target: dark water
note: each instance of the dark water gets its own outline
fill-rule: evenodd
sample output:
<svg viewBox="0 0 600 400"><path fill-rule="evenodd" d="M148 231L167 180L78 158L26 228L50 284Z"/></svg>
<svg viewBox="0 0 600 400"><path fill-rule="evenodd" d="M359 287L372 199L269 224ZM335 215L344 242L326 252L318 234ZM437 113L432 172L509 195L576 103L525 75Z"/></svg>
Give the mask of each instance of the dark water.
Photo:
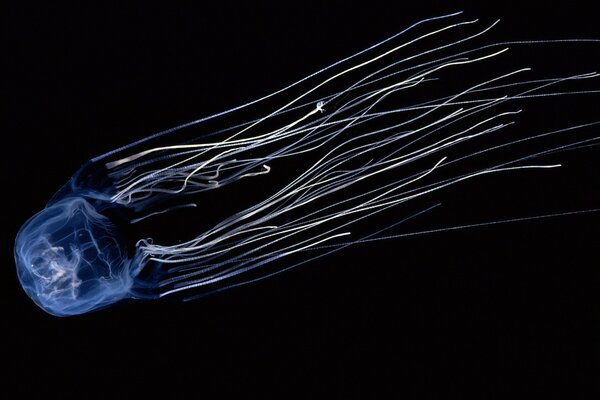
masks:
<svg viewBox="0 0 600 400"><path fill-rule="evenodd" d="M463 9L467 18L478 17L486 24L500 17L504 22L488 36L490 40L600 37L594 11L584 7L511 4L451 5L446 2L348 5L273 4L241 5L224 2L190 6L94 7L24 6L7 11L8 67L4 158L3 301L4 320L1 356L10 371L0 380L23 391L37 390L81 396L89 390L136 394L156 388L171 388L176 393L192 392L197 397L233 391L248 395L276 391L282 399L305 390L312 398L324 391L374 393L391 390L398 397L462 398L469 392L488 399L517 394L583 398L598 390L598 245L600 213L416 236L354 247L268 280L189 303L170 301L127 304L80 317L61 319L46 315L24 295L15 276L12 255L13 238L21 224L42 206L85 160L159 130L236 105L272 91L323 66L363 48L423 18ZM376 222L405 218L413 211L441 202L443 206L399 228L395 233L599 207L597 148L550 157L566 166L559 170L510 174L469 182L395 210ZM599 45L519 50L509 64L533 65L540 77L600 70ZM538 127L562 126L599 119L598 94L527 104L528 114L517 118L519 128L526 135ZM218 220L218 210L232 210L248 196L247 185L207 199L206 225ZM502 60L492 68L506 71ZM597 80L589 82L591 88L600 88Z"/></svg>

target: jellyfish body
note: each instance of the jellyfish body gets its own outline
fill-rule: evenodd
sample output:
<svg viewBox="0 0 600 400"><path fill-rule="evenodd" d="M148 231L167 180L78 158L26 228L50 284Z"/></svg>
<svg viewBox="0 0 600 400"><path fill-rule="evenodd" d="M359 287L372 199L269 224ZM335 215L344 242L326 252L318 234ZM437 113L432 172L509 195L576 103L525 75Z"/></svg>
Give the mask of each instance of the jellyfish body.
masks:
<svg viewBox="0 0 600 400"><path fill-rule="evenodd" d="M562 138L557 146L530 147L539 141L569 135L600 122L596 121L497 141L485 142L513 124L521 109L501 108L512 102L551 96L592 93L598 91L553 88L598 77L595 72L541 79L515 79L531 70L523 67L455 88L445 85L446 72L484 63L507 52L506 43L495 43L454 50L460 45L477 39L496 24L440 44L443 34L475 24L474 20L420 29L457 17L457 13L424 20L369 48L333 64L277 92L235 108L154 135L95 158L81 168L54 197L47 207L28 221L16 236L15 255L19 279L26 293L45 311L60 316L80 314L107 306L126 298L157 298L194 289L204 294L261 279L373 236L373 232L356 236L350 231L359 221L457 183L487 174L528 169L553 169L559 164L534 162L541 156L598 144L598 136ZM272 170L288 169L286 181L263 199L230 215L190 239L169 245L156 244L148 237L134 237L135 246L126 246L127 226L180 208L201 209L202 193L271 174ZM506 149L527 146L522 156L509 158L496 155ZM237 120L238 111L248 111L261 104L256 119ZM423 51L410 51L415 45L433 39L435 44ZM442 92L431 99L418 94L431 87ZM280 262L292 255L308 255L290 263ZM301 169L284 163L287 159L300 160ZM398 222L376 231L381 233ZM206 125L201 135L196 130Z"/></svg>
<svg viewBox="0 0 600 400"><path fill-rule="evenodd" d="M128 296L133 283L133 278L130 274L131 263L123 246L118 229L107 217L101 214L84 198L70 196L50 205L25 223L17 236L15 248L18 276L25 291L36 304L49 313L58 316L65 316L85 313L114 303Z"/></svg>

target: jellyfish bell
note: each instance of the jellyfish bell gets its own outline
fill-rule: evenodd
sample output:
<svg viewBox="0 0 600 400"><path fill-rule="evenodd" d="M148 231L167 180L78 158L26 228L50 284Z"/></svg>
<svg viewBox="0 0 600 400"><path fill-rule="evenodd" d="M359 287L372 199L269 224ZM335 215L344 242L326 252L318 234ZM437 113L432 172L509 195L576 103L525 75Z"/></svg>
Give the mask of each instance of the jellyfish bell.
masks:
<svg viewBox="0 0 600 400"><path fill-rule="evenodd" d="M125 248L118 228L108 217L102 214L85 198L77 196L68 196L52 203L27 221L17 234L15 246L15 258L18 278L27 295L42 309L55 316L67 316L85 313L107 306L129 296L134 280L131 274L131 260Z"/></svg>

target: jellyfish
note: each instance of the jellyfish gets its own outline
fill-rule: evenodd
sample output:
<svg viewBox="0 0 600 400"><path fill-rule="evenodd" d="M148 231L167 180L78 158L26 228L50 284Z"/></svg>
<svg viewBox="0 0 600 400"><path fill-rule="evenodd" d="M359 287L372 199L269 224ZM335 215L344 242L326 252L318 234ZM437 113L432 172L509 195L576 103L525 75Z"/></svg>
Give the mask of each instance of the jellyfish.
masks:
<svg viewBox="0 0 600 400"><path fill-rule="evenodd" d="M360 242L385 239L385 233L407 220L430 210L431 206L398 219L389 211L467 180L484 179L485 175L558 168L561 164L544 162L543 157L599 144L599 138L579 134L599 125L600 120L535 132L505 133L522 111L520 104L561 96L585 96L599 93L583 85L600 74L589 71L567 76L534 77L527 66L488 76L489 64L509 55L509 46L538 46L560 42L600 42L593 39L495 42L483 43L485 36L499 21L483 26L476 20L465 20L459 12L422 20L374 45L327 66L275 92L233 108L152 135L96 157L84 164L34 217L30 218L17 233L14 251L18 278L26 294L43 310L55 316L70 316L91 312L128 299L156 299L179 294L189 299L261 280ZM238 185L245 189L234 203L246 203L208 225L203 221L223 212L217 207L206 208L204 199L214 191ZM183 239L165 244L147 232L158 231L166 216L174 217ZM362 222L385 214L387 223L366 232Z"/></svg>

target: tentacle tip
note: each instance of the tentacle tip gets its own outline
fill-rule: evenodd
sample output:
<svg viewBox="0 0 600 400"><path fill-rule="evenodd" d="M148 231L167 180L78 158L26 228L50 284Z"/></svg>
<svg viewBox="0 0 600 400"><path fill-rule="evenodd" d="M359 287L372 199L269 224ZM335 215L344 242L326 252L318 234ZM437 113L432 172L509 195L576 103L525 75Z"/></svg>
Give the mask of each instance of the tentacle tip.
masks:
<svg viewBox="0 0 600 400"><path fill-rule="evenodd" d="M324 101L319 101L316 105L316 110L322 113L326 111L325 110L323 106L324 106Z"/></svg>

